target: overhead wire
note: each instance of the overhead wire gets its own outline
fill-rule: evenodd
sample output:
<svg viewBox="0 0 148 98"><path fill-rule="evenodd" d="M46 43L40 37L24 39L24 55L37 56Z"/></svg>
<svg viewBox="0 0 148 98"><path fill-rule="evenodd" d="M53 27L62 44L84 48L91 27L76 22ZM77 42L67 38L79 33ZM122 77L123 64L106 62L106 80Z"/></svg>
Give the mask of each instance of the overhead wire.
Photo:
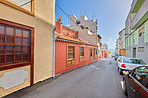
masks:
<svg viewBox="0 0 148 98"><path fill-rule="evenodd" d="M75 26L77 26L85 32L87 33L89 32L84 31L80 26L76 24L74 20L62 9L56 2L55 4L66 16L71 20L72 20L73 23L77 25Z"/></svg>

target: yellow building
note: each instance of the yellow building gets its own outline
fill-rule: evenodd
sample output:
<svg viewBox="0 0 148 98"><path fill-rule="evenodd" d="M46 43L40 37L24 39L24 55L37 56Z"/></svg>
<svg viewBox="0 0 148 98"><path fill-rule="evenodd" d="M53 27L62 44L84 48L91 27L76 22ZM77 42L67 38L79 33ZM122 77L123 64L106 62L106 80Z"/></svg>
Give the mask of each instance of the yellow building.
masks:
<svg viewBox="0 0 148 98"><path fill-rule="evenodd" d="M54 64L53 56L54 52L53 48L54 46L53 36L54 19L55 11L54 13L55 8L54 7L55 1L53 0L0 0L0 54L0 97L4 96L11 93L26 87L54 76L54 67L52 67Z"/></svg>
<svg viewBox="0 0 148 98"><path fill-rule="evenodd" d="M120 49L119 52L119 54L123 55L121 56L126 56L126 49Z"/></svg>

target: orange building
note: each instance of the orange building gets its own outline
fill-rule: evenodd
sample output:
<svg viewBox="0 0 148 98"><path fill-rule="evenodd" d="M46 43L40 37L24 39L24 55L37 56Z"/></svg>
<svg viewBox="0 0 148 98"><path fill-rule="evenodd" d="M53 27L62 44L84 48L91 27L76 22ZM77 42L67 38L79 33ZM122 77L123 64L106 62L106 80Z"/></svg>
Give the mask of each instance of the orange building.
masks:
<svg viewBox="0 0 148 98"><path fill-rule="evenodd" d="M59 75L60 74L71 70L85 65L91 63L91 62L99 60L99 58L97 48L98 48L97 46L87 42L82 39L78 39L78 32L76 31L74 31L68 28L63 26L62 23L58 23L57 21L56 26L56 30L55 39L56 37L55 44L55 75Z"/></svg>

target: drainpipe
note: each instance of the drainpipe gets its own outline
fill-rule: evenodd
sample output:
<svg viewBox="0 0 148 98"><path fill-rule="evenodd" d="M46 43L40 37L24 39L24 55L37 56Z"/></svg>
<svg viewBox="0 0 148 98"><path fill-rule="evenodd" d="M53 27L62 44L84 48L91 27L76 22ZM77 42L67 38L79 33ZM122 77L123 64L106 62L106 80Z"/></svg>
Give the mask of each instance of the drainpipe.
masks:
<svg viewBox="0 0 148 98"><path fill-rule="evenodd" d="M52 51L52 77L55 78L55 0L53 0L53 36L52 41L53 39L52 44L52 48L53 46Z"/></svg>

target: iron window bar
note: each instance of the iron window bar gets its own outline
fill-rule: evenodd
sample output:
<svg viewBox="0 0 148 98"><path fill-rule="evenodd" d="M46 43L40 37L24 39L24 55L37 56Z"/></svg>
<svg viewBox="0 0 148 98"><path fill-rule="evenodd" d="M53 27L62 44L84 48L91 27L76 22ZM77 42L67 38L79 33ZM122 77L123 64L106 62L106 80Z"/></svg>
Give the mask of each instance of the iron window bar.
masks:
<svg viewBox="0 0 148 98"><path fill-rule="evenodd" d="M32 1L33 0L29 1L19 6L24 6L32 2Z"/></svg>

